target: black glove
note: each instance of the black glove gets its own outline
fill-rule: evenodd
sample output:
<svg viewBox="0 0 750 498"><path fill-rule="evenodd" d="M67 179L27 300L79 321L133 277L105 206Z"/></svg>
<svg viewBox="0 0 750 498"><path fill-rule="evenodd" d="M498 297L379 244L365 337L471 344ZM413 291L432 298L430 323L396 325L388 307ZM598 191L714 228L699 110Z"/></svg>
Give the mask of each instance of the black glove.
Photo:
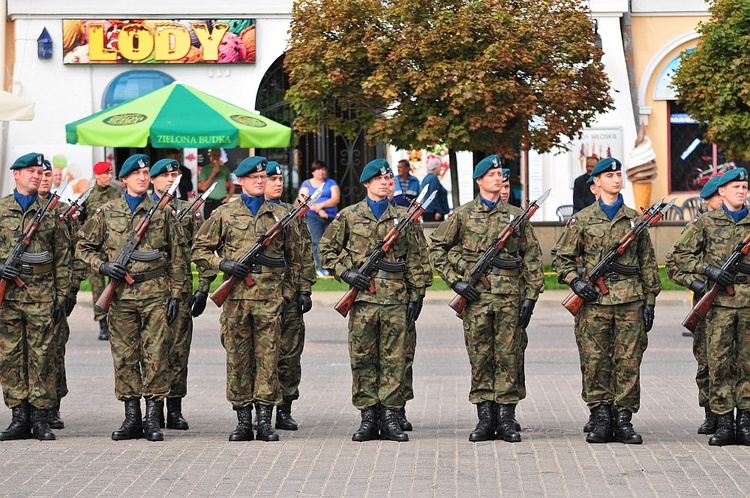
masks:
<svg viewBox="0 0 750 498"><path fill-rule="evenodd" d="M421 313L423 306L424 297L419 297L418 300L418 306L415 317L414 318L415 322L419 317Z"/></svg>
<svg viewBox="0 0 750 498"><path fill-rule="evenodd" d="M127 269L122 265L118 263L114 262L106 262L101 265L99 269L99 273L110 278L114 280L120 281L124 281L127 271Z"/></svg>
<svg viewBox="0 0 750 498"><path fill-rule="evenodd" d="M355 288L360 291L364 291L368 289L371 283L368 277L356 270L351 269L345 271L341 276L342 280L343 280L351 286Z"/></svg>
<svg viewBox="0 0 750 498"><path fill-rule="evenodd" d="M524 299L521 304L519 314L519 327L525 329L529 324L536 302L535 300L531 299Z"/></svg>
<svg viewBox="0 0 750 498"><path fill-rule="evenodd" d="M722 287L728 287L734 285L734 275L731 273L718 267L711 265L707 265L704 272L705 274L710 280L715 282Z"/></svg>
<svg viewBox="0 0 750 498"><path fill-rule="evenodd" d="M410 324L416 321L417 317L418 319L420 304L419 306L419 301L409 301L407 305L406 315L407 323Z"/></svg>
<svg viewBox="0 0 750 498"><path fill-rule="evenodd" d="M285 320L289 304L290 304L290 300L286 298L284 298L281 307L281 323L283 324Z"/></svg>
<svg viewBox="0 0 750 498"><path fill-rule="evenodd" d="M689 286L690 290L694 292L696 298L701 298L705 294L707 285L702 281L698 280L694 280Z"/></svg>
<svg viewBox="0 0 750 498"><path fill-rule="evenodd" d="M299 292L297 296L297 304L299 311L303 314L309 312L312 308L313 305L310 292L304 291L306 292Z"/></svg>
<svg viewBox="0 0 750 498"><path fill-rule="evenodd" d="M221 260L219 267L221 271L232 276L243 279L250 273L250 268L247 266L237 261L229 260Z"/></svg>
<svg viewBox="0 0 750 498"><path fill-rule="evenodd" d="M458 294L465 298L470 302L478 300L480 298L480 294L478 290L472 285L468 282L463 280L459 280L452 285L452 289Z"/></svg>
<svg viewBox="0 0 750 498"><path fill-rule="evenodd" d="M11 266L7 266L1 263L0 264L0 278L7 280L12 280L19 276L20 272L19 269Z"/></svg>
<svg viewBox="0 0 750 498"><path fill-rule="evenodd" d="M191 299L190 308L191 306L191 316L196 317L200 316L204 311L206 306L208 294L204 291L196 290Z"/></svg>
<svg viewBox="0 0 750 498"><path fill-rule="evenodd" d="M645 327L645 331L648 332L652 329L655 315L655 309L654 305L645 305L643 312L644 321Z"/></svg>
<svg viewBox="0 0 750 498"><path fill-rule="evenodd" d="M169 298L167 305L166 317L168 325L172 324L176 318L179 310L179 299L175 298Z"/></svg>
<svg viewBox="0 0 750 498"><path fill-rule="evenodd" d="M66 298L65 304L65 308L66 316L70 316L74 308L77 303L77 294L79 289L75 288L71 288Z"/></svg>
<svg viewBox="0 0 750 498"><path fill-rule="evenodd" d="M594 288L586 281L580 278L575 278L571 284L571 288L573 292L588 302L592 302L598 300L598 294Z"/></svg>
<svg viewBox="0 0 750 498"><path fill-rule="evenodd" d="M56 324L60 322L64 314L64 310L63 306L58 304L54 304L53 307L53 311L52 315L54 323Z"/></svg>

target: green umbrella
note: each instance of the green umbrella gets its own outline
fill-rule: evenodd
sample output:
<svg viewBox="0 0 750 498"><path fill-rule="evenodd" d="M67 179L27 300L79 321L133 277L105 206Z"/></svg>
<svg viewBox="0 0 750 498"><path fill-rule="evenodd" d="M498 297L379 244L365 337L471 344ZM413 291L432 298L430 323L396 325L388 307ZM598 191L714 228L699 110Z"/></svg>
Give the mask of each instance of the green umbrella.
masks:
<svg viewBox="0 0 750 498"><path fill-rule="evenodd" d="M66 125L66 141L73 144L115 147L132 147L143 148L149 143L156 148L216 147L269 148L284 148L290 145L291 129L253 112L241 108L184 84L174 83L150 93L96 113Z"/></svg>

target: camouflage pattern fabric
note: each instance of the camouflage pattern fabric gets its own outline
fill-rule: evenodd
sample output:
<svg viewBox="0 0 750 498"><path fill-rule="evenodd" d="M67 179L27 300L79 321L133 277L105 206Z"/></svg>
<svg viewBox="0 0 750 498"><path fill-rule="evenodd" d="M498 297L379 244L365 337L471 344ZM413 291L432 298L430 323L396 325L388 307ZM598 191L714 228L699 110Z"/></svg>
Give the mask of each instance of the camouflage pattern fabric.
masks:
<svg viewBox="0 0 750 498"><path fill-rule="evenodd" d="M536 300L545 287L541 259L541 250L531 225L526 219L511 237L498 257L521 260L518 270L504 270L489 275L490 291L478 284L481 299L466 306L463 319L464 336L472 374L469 401L475 404L485 401L514 405L525 396L524 353L528 341L525 331L518 327L518 315L522 299ZM470 270L511 219L521 215L523 211L502 201L491 210L478 198L459 207L450 218L442 222L432 235L430 257L435 269L450 286L460 280L468 280Z"/></svg>

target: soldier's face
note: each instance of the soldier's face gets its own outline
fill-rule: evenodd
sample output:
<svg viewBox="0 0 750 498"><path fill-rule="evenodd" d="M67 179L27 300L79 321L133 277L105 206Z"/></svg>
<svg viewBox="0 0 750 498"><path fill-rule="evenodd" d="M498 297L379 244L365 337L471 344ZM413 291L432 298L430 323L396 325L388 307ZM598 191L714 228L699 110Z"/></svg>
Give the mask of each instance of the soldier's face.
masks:
<svg viewBox="0 0 750 498"><path fill-rule="evenodd" d="M266 171L253 173L239 178L237 179L242 188L244 194L255 197L264 195L267 179Z"/></svg>
<svg viewBox="0 0 750 498"><path fill-rule="evenodd" d="M721 196L718 193L706 200L706 203L708 211L712 211L721 207L723 200Z"/></svg>
<svg viewBox="0 0 750 498"><path fill-rule="evenodd" d="M16 190L23 195L30 195L37 192L41 181L42 171L42 166L33 166L20 169L13 170L13 175L16 186Z"/></svg>
<svg viewBox="0 0 750 498"><path fill-rule="evenodd" d="M500 193L500 197L503 201L508 202L510 195L510 182L503 182L501 186Z"/></svg>
<svg viewBox="0 0 750 498"><path fill-rule="evenodd" d="M481 178L476 180L481 195L489 200L497 198L500 194L503 184L503 174L500 168L489 169Z"/></svg>
<svg viewBox="0 0 750 498"><path fill-rule="evenodd" d="M270 177L267 177L267 181L265 189L265 197L269 200L273 200L280 199L282 195L283 191L283 175L274 175Z"/></svg>
<svg viewBox="0 0 750 498"><path fill-rule="evenodd" d="M39 194L44 197L50 192L52 183L52 170L43 170L38 190Z"/></svg>
<svg viewBox="0 0 750 498"><path fill-rule="evenodd" d="M594 178L594 183L599 189L602 194L615 195L619 194L622 187L622 175L621 171L609 171L600 174Z"/></svg>
<svg viewBox="0 0 750 498"><path fill-rule="evenodd" d="M392 177L389 182L388 192L387 199L392 200L394 196L395 192L395 187L396 179Z"/></svg>
<svg viewBox="0 0 750 498"><path fill-rule="evenodd" d="M372 200L379 201L387 198L390 188L390 182L392 179L390 175L381 175L374 177L368 181L363 183L368 195Z"/></svg>
<svg viewBox="0 0 750 498"><path fill-rule="evenodd" d="M96 181L98 185L102 187L106 187L110 185L112 181L113 177L113 172L110 168L110 170L104 173L96 175Z"/></svg>
<svg viewBox="0 0 750 498"><path fill-rule="evenodd" d="M719 187L718 192L723 199L724 204L731 210L736 211L740 210L746 201L747 195L748 183L744 181L732 181L721 187Z"/></svg>
<svg viewBox="0 0 750 498"><path fill-rule="evenodd" d="M151 181L153 185L155 190L159 196L163 196L171 187L174 183L180 174L178 170L161 174L151 178Z"/></svg>
<svg viewBox="0 0 750 498"><path fill-rule="evenodd" d="M122 179L130 195L139 196L147 192L150 182L149 168L141 168L132 172Z"/></svg>

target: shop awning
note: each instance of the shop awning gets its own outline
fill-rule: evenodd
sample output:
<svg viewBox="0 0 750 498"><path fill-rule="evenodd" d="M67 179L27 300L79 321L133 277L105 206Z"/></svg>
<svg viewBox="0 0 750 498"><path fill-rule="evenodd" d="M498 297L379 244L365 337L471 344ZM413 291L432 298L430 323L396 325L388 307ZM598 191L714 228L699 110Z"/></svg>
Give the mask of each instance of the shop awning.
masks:
<svg viewBox="0 0 750 498"><path fill-rule="evenodd" d="M31 121L34 117L34 102L28 100L14 95L0 89L0 121Z"/></svg>

